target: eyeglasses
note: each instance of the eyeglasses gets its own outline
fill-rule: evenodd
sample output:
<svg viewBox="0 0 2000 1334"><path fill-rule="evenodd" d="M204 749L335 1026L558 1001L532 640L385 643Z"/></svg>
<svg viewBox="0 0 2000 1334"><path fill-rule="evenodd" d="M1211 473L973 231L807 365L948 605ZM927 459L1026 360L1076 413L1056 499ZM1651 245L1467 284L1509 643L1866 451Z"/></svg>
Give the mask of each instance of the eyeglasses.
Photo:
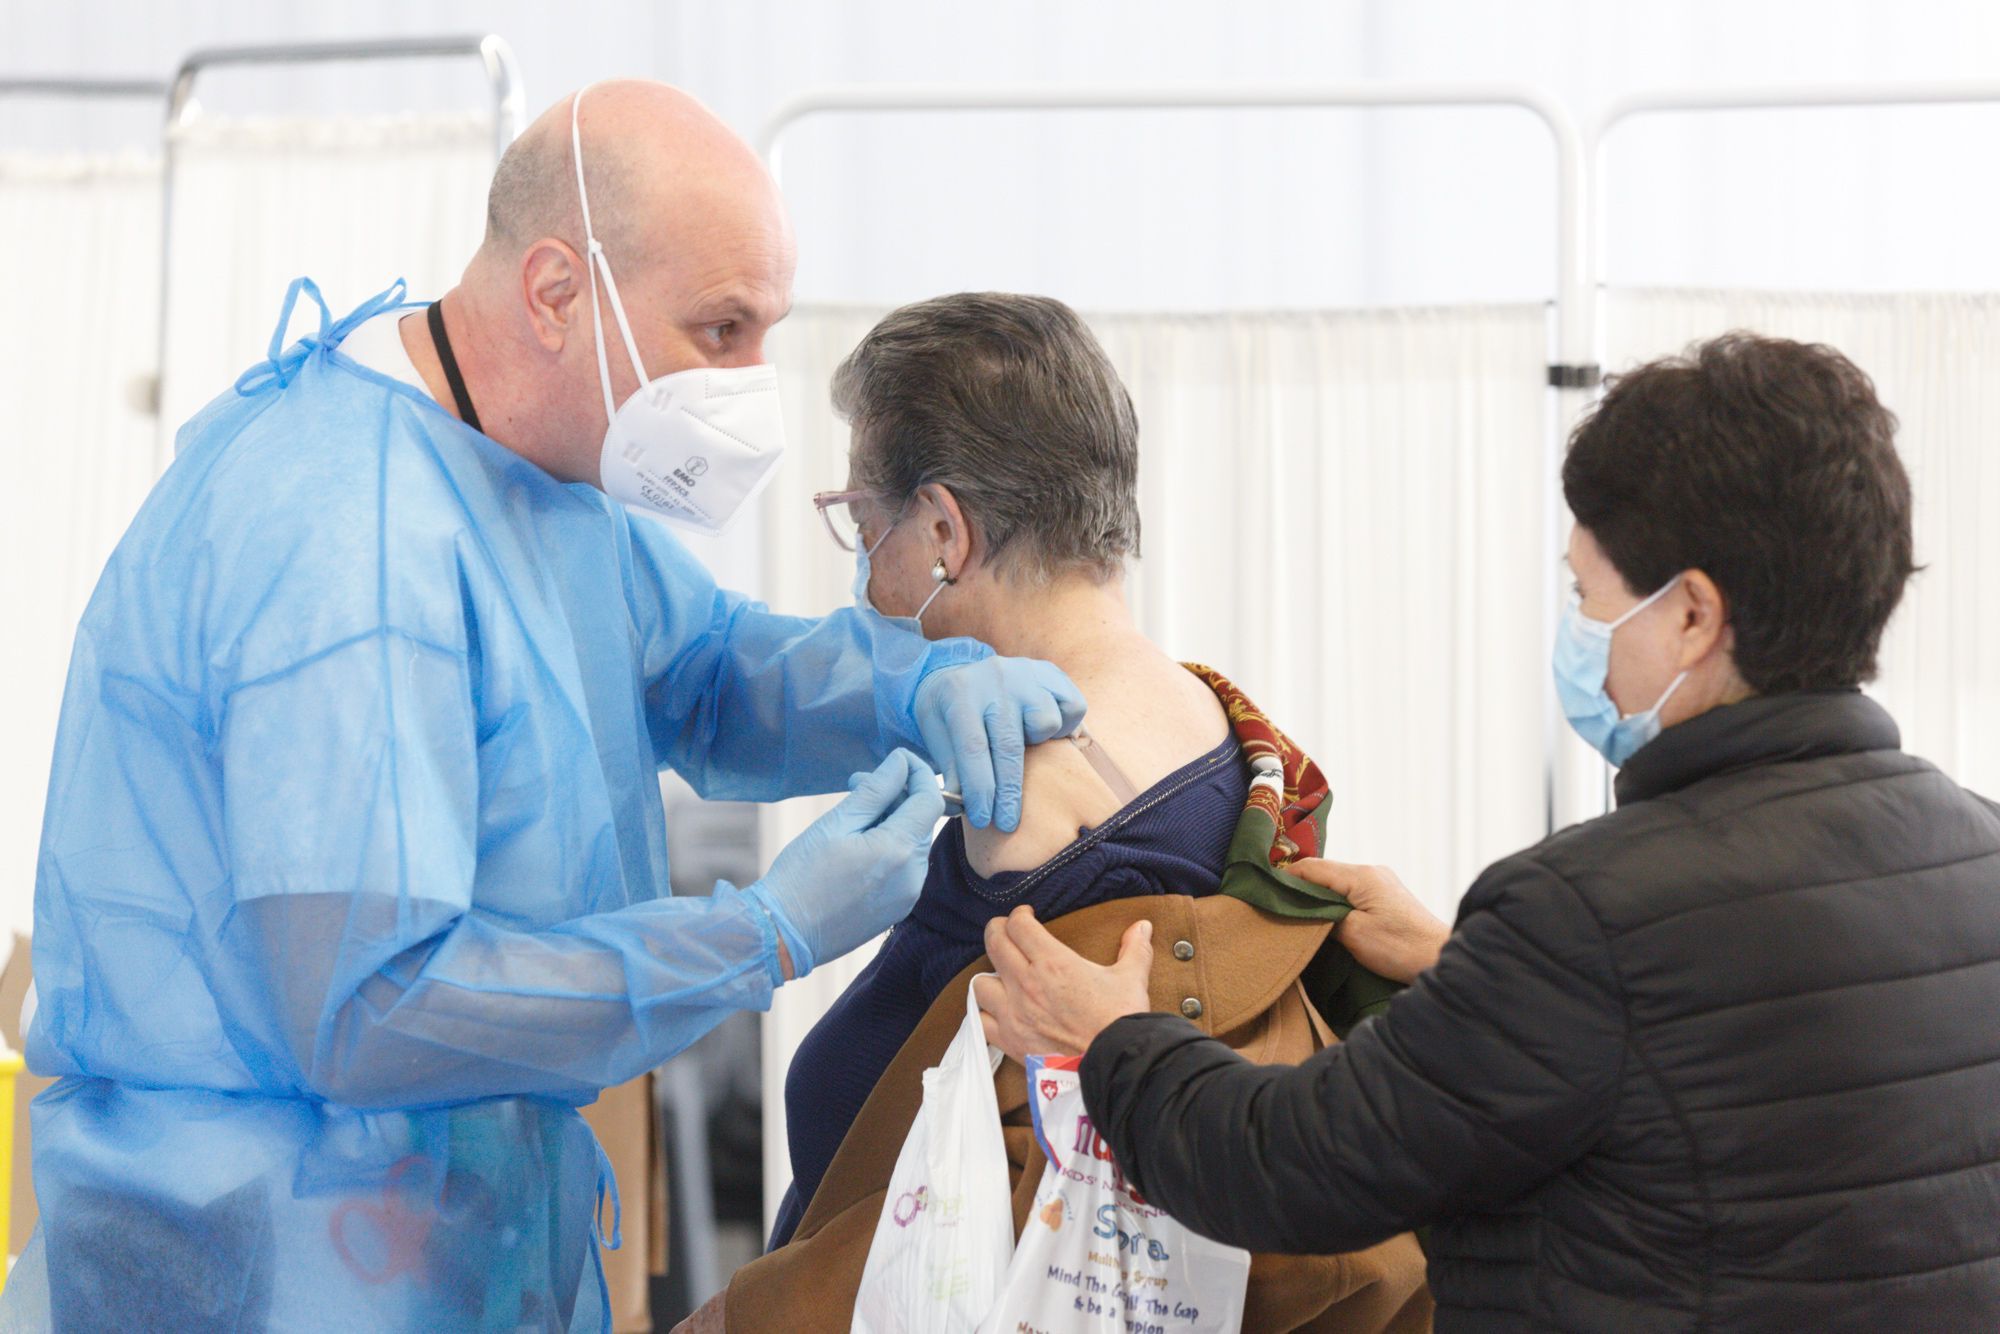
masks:
<svg viewBox="0 0 2000 1334"><path fill-rule="evenodd" d="M832 539L844 550L850 552L856 551L860 540L860 524L853 508L855 502L869 498L872 493L864 489L836 492L820 492L813 497L813 502Z"/></svg>

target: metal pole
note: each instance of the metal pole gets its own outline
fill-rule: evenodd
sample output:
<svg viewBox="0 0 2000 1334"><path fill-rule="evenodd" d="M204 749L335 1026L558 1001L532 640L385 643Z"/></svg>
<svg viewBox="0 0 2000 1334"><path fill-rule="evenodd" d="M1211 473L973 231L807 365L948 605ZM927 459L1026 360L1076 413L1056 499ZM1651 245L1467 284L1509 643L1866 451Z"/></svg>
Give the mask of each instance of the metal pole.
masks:
<svg viewBox="0 0 2000 1334"><path fill-rule="evenodd" d="M0 96L39 96L73 98L125 98L142 100L165 99L169 87L163 82L139 79L40 77L0 77Z"/></svg>
<svg viewBox="0 0 2000 1334"><path fill-rule="evenodd" d="M158 340L163 371L168 332L176 136L197 117L200 107L193 94L202 71L219 67L466 57L477 57L485 70L493 101L496 161L525 125L525 97L519 66L508 43L496 34L486 34L209 48L192 51L180 65L167 96L162 171L162 259ZM162 423L163 434L172 424Z"/></svg>
<svg viewBox="0 0 2000 1334"><path fill-rule="evenodd" d="M166 118L169 134L189 122L199 109L193 95L195 82L204 69L227 66L379 61L389 59L477 57L484 67L493 96L496 130L496 157L524 127L525 103L519 68L510 46L496 34L214 48L195 50L184 59L173 81Z"/></svg>
<svg viewBox="0 0 2000 1334"><path fill-rule="evenodd" d="M1658 90L1629 96L1614 102L1600 122L1598 138L1620 123L1635 116L1665 112L1729 111L1767 109L1782 110L1869 106L1973 104L2000 102L2000 80L1979 80L1897 83L1867 82Z"/></svg>
<svg viewBox="0 0 2000 1334"><path fill-rule="evenodd" d="M1544 540L1548 562L1543 603L1545 638L1552 639L1559 602L1559 570L1563 537L1556 483L1565 431L1595 392L1596 307L1591 297L1585 141L1567 111L1551 96L1531 86L1514 84L1357 83L1342 85L1245 85L1066 88L1031 85L973 85L839 86L810 90L783 103L761 127L756 145L776 178L782 174L781 139L799 121L828 114L1005 111L1193 110L1443 108L1515 108L1537 117L1549 132L1555 153L1556 194L1553 403L1544 468L1549 492ZM1551 692L1543 702L1545 821L1552 833L1560 816L1558 768L1561 721Z"/></svg>

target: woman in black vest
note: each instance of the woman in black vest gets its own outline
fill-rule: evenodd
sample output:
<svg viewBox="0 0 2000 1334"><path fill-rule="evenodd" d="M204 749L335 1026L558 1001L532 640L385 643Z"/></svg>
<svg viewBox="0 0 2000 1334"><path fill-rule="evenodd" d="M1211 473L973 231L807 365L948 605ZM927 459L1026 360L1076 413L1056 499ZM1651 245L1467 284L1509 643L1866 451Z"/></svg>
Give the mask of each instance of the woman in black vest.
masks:
<svg viewBox="0 0 2000 1334"><path fill-rule="evenodd" d="M2000 1329L2000 809L1900 749L1895 722L1860 690L1913 566L1909 482L1893 448L1895 422L1862 372L1832 349L1734 334L1619 378L1575 435L1564 471L1576 592L1555 651L1559 693L1572 724L1616 765L1619 809L1497 863L1468 891L1449 933L1382 870L1319 864L1311 873L1355 900L1340 937L1363 963L1414 985L1344 1043L1291 1070L1252 1067L1174 1017L1145 1013L1147 944L1135 936L1109 968L1080 960L1020 915L988 932L1002 981L983 990L990 1032L1011 1053L1083 1050L1086 1102L1123 1168L1148 1198L1202 1232L1258 1250L1331 1251L1428 1224L1438 1329Z"/></svg>

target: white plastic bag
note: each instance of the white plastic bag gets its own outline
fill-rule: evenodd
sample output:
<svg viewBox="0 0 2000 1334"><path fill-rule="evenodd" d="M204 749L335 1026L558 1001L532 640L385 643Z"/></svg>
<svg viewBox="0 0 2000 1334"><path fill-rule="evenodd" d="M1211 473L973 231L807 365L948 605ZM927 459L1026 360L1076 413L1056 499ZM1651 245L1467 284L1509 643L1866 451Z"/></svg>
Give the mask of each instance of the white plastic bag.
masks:
<svg viewBox="0 0 2000 1334"><path fill-rule="evenodd" d="M1084 1108L1079 1075L1080 1057L1029 1057L1027 1072L1035 1135L1049 1161L996 1302L979 1328L980 1334L1234 1334L1241 1328L1250 1262L1249 1252L1198 1236L1146 1202L1126 1182Z"/></svg>
<svg viewBox="0 0 2000 1334"><path fill-rule="evenodd" d="M971 988L967 988L967 1017L939 1065L923 1073L923 1102L902 1147L870 1247L854 1306L852 1334L972 1334L992 1304L1014 1247L1009 1170L992 1079L1003 1055L987 1045Z"/></svg>

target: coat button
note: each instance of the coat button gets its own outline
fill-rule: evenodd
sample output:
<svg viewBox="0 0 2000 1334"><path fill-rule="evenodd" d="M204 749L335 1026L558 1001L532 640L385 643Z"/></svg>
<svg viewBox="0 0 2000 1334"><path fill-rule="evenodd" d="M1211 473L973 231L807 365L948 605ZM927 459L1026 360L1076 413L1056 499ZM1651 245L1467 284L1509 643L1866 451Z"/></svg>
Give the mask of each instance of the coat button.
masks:
<svg viewBox="0 0 2000 1334"><path fill-rule="evenodd" d="M1172 948L1173 956L1178 960L1184 962L1191 960L1194 956L1195 950L1191 942L1186 940L1180 940L1175 942Z"/></svg>
<svg viewBox="0 0 2000 1334"><path fill-rule="evenodd" d="M1199 999L1195 997L1188 997L1181 1002L1180 1011L1188 1019L1197 1019L1202 1015L1204 1007Z"/></svg>

